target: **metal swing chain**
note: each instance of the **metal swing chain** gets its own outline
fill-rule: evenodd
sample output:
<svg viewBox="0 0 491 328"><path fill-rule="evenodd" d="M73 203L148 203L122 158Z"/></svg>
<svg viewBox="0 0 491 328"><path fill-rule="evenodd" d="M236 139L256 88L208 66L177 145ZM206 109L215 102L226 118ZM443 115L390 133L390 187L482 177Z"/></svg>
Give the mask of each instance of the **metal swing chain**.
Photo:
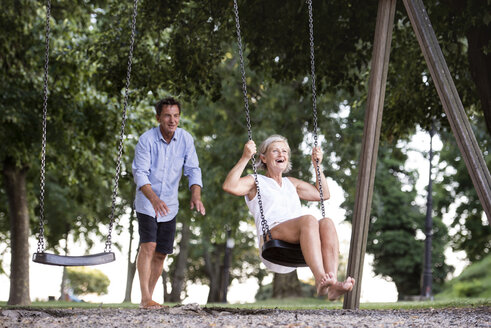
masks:
<svg viewBox="0 0 491 328"><path fill-rule="evenodd" d="M111 239L114 221L114 215L116 206L116 202L118 191L118 187L121 168L121 161L123 150L124 137L126 118L127 120L127 108L131 73L134 44L136 25L136 21L138 4L138 0L134 0L133 14L132 19L131 25L130 48L128 57L128 61L126 81L124 101L122 123L121 125L119 147L116 170L114 181L114 185L112 197L112 202L110 218L109 228L106 242L104 252L111 252L112 241Z"/></svg>
<svg viewBox="0 0 491 328"><path fill-rule="evenodd" d="M43 110L42 133L41 170L40 168L40 215L39 232L37 252L43 254L45 250L44 231L44 226L45 222L44 215L45 181L45 168L46 146L47 107L48 93L48 76L49 54L50 21L51 1L47 0L46 7L47 11L46 16L46 35L45 40L46 44L44 72L44 93ZM120 139L115 180L115 184L112 197L112 205L109 228L108 235L104 252L111 252L111 237L114 220L114 215L121 164L121 160L123 149L123 144L125 125L126 120L127 102L129 90L131 68L133 52L138 0L134 0L134 4L132 24L132 30L130 44L130 51L128 61L128 67L126 79L126 83L123 114Z"/></svg>
<svg viewBox="0 0 491 328"><path fill-rule="evenodd" d="M237 0L234 0L234 11L236 24L237 38L241 72L242 78L242 86L244 101L246 120L247 124L248 136L249 140L253 140L252 137L252 132L250 118L249 104L247 94L247 87L245 71L244 64L243 51L240 28L239 12L238 9ZM267 236L271 241L272 237L268 224L264 216L264 211L260 191L259 184L257 176L257 169L255 163L255 154L251 158L252 167L254 172L254 177L256 186L258 202L260 210L261 218L261 223L263 235L264 242L268 241L267 240Z"/></svg>
<svg viewBox="0 0 491 328"><path fill-rule="evenodd" d="M318 131L317 122L317 115L316 94L315 71L314 39L313 26L312 0L307 0L308 5L309 17L309 25L310 47L311 69L312 91L313 117L313 121L314 125L313 129L314 137L314 147L318 147L318 142L317 129ZM322 215L323 218L326 217L325 210L323 193L321 177L320 164L318 160L316 160L316 171L318 179L319 190L320 198L320 203Z"/></svg>
<svg viewBox="0 0 491 328"><path fill-rule="evenodd" d="M45 168L46 146L46 137L47 115L48 87L48 76L49 54L50 21L51 1L47 0L46 7L46 20L45 43L45 54L44 77L44 84L43 89L44 93L43 108L42 133L42 146L41 157L40 180L40 210L39 233L37 249L37 253L44 253L45 249L44 232L44 226L45 222L44 217L44 208L45 186Z"/></svg>

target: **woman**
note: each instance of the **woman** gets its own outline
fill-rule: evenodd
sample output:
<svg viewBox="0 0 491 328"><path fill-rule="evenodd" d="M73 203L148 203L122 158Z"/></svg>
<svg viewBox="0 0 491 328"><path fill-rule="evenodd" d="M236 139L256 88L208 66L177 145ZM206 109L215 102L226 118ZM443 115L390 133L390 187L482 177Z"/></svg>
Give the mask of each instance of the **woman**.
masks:
<svg viewBox="0 0 491 328"><path fill-rule="evenodd" d="M316 186L292 177L283 177L283 173L288 172L291 168L290 156L291 152L286 138L278 135L271 135L260 145L260 152L255 164L257 168L267 170L265 175L257 175L265 219L266 219L273 238L296 244L300 243L305 260L314 275L318 295L328 295L328 300L334 300L352 289L355 282L353 278L349 277L343 282L337 281L337 271L339 259L339 244L336 230L333 221L327 217L320 220L311 215L305 215L302 210L300 200L315 201L320 201L318 176L316 176ZM238 196L245 196L246 203L255 219L259 240L263 239L261 235L261 219L254 176L250 175L240 177L252 156L256 153L256 144L251 140L245 144L242 156L226 177L223 188L226 192ZM312 150L312 162L315 169L317 161L322 163L322 152L319 146ZM295 269L270 264L263 259L266 266L276 272L285 273ZM325 176L320 169L324 200L329 199L330 195Z"/></svg>

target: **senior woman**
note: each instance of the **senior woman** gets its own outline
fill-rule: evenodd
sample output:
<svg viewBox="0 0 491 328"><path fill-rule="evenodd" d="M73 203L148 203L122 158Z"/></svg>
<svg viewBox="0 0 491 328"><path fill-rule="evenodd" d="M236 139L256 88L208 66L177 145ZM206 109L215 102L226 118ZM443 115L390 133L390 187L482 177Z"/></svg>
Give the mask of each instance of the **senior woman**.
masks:
<svg viewBox="0 0 491 328"><path fill-rule="evenodd" d="M260 188L264 214L273 238L292 243L300 243L305 260L314 275L317 292L320 296L327 295L329 300L336 300L343 294L351 290L355 282L353 278L349 277L343 282L337 281L337 272L339 260L339 244L336 230L333 221L329 218L323 218L319 220L315 217L304 213L301 206L300 199L311 201L320 201L318 175L316 179L316 185L291 177L283 177L283 173L288 172L291 168L290 156L291 152L286 138L279 135L271 135L260 146L260 152L255 164L258 169L262 169L266 171L265 175L257 175ZM251 140L245 144L242 156L226 177L223 188L226 192L238 196L245 196L246 203L255 219L260 244L262 239L260 210L256 195L257 191L254 177L250 175L242 177L243 172L252 156L256 153L256 144ZM266 266L273 271L280 273L290 272L295 269L272 264L262 259ZM320 147L315 147L312 152L312 162L315 168L317 159L320 164L322 159L322 152ZM321 169L321 180L324 199L329 199L330 195L326 179Z"/></svg>

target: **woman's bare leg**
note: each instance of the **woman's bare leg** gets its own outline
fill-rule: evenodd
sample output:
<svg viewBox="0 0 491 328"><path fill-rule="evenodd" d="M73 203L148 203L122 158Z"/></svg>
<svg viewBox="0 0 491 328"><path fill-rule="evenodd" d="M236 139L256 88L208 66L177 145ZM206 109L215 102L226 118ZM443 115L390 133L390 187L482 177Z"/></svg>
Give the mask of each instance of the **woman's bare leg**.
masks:
<svg viewBox="0 0 491 328"><path fill-rule="evenodd" d="M338 237L334 223L331 219L325 218L319 221L319 232L322 248L322 254L324 269L328 276L327 280L329 285L328 290L328 300L336 300L343 294L349 291L351 291L355 282L353 278L348 277L345 282L338 282L337 276L339 261L339 244Z"/></svg>
<svg viewBox="0 0 491 328"><path fill-rule="evenodd" d="M319 233L319 224L316 218L310 215L306 215L298 218L286 221L272 228L271 233L274 239L277 239L292 243L300 243L305 260L314 275L318 295L326 295L328 290L329 285L327 279L326 271L324 270L322 253L321 250L321 241Z"/></svg>
<svg viewBox="0 0 491 328"><path fill-rule="evenodd" d="M333 273L337 280L337 274L339 262L339 244L338 237L334 223L330 218L325 218L319 221L319 233L321 242L323 263L324 269L326 273Z"/></svg>

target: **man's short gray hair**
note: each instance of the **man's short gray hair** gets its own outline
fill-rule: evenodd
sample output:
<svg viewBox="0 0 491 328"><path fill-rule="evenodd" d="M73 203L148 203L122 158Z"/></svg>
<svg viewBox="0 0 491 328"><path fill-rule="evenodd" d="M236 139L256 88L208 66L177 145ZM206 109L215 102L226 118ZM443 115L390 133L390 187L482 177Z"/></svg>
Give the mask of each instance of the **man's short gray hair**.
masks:
<svg viewBox="0 0 491 328"><path fill-rule="evenodd" d="M262 142L259 148L259 154L265 156L269 146L273 143L276 142L283 142L287 145L288 151L288 163L286 168L283 173L289 172L290 171L292 167L291 160L291 151L287 138L284 137L280 135L271 135L266 139ZM265 163L263 163L260 157L258 155L255 161L255 167L259 170L267 170Z"/></svg>

